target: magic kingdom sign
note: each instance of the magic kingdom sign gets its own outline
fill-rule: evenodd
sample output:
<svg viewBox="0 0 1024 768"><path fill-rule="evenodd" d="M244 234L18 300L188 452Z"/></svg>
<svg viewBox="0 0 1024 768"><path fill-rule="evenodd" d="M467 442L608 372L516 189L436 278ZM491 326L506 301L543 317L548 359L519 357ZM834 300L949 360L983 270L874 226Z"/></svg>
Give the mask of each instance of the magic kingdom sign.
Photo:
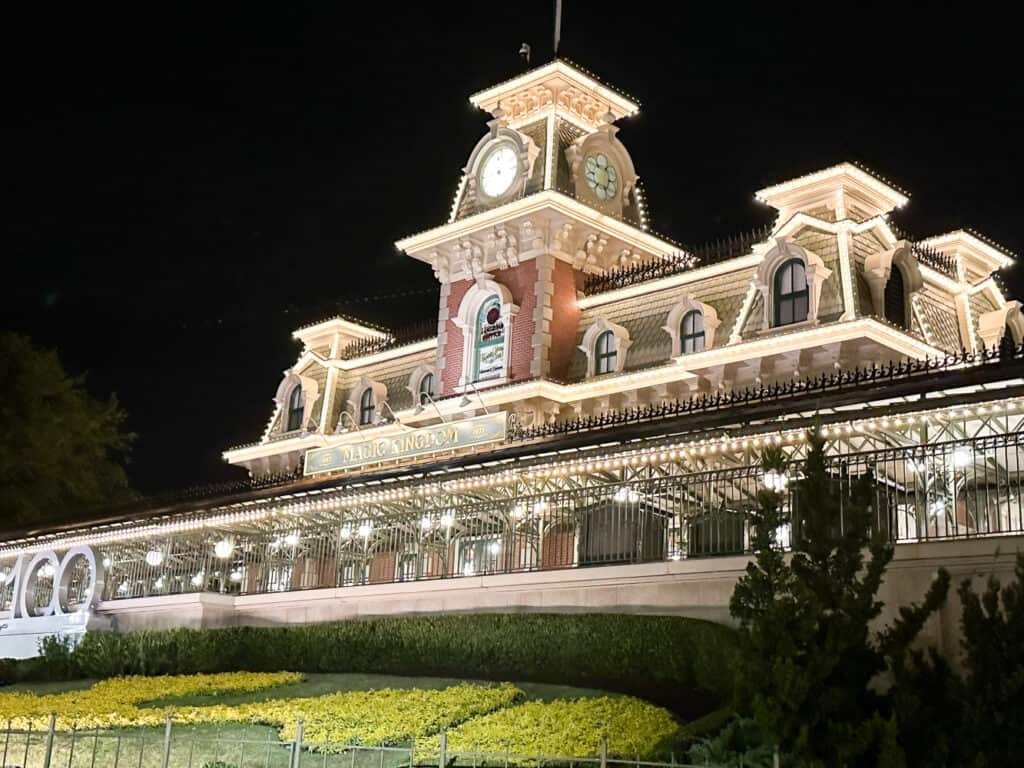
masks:
<svg viewBox="0 0 1024 768"><path fill-rule="evenodd" d="M304 473L308 476L325 472L351 469L365 465L397 461L437 453L504 441L507 433L507 414L497 413L409 431L400 434L331 447L312 449L306 452Z"/></svg>

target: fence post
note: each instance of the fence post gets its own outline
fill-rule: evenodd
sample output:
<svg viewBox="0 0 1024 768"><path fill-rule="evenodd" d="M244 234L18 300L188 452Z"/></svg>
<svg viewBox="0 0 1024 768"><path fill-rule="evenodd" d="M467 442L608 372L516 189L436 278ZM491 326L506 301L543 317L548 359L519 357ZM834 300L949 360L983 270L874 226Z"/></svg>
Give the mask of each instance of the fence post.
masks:
<svg viewBox="0 0 1024 768"><path fill-rule="evenodd" d="M608 746L608 742L607 735L603 735L601 739L600 748L600 768L607 768Z"/></svg>
<svg viewBox="0 0 1024 768"><path fill-rule="evenodd" d="M297 725L296 736L294 744L293 761L291 768L299 768L300 764L302 743L304 728L304 722L302 718L297 719Z"/></svg>
<svg viewBox="0 0 1024 768"><path fill-rule="evenodd" d="M162 768L169 768L169 764L171 741L172 715L169 712L166 719L162 760Z"/></svg>
<svg viewBox="0 0 1024 768"><path fill-rule="evenodd" d="M447 761L447 734L446 730L442 730L440 739L439 756L439 768L445 768Z"/></svg>
<svg viewBox="0 0 1024 768"><path fill-rule="evenodd" d="M54 742L56 713L51 713L47 732L46 743L46 750L43 763L43 768L50 768Z"/></svg>
<svg viewBox="0 0 1024 768"><path fill-rule="evenodd" d="M779 752L776 746L773 751L773 768L780 768L780 759Z"/></svg>

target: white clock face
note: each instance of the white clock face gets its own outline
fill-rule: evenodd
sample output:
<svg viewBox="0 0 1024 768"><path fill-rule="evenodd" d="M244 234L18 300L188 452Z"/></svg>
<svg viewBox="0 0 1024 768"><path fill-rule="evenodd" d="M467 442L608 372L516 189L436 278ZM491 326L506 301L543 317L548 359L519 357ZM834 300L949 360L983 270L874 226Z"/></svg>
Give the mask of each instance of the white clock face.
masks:
<svg viewBox="0 0 1024 768"><path fill-rule="evenodd" d="M483 194L490 198L498 197L507 192L516 178L518 167L518 160L517 153L511 145L505 144L491 151L485 160L480 175L480 184Z"/></svg>

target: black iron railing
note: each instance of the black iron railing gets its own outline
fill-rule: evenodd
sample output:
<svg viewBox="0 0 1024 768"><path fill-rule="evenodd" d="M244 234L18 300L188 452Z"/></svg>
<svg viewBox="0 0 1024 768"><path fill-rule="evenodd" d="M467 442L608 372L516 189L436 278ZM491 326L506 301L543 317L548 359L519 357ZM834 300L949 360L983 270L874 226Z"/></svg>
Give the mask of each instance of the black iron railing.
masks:
<svg viewBox="0 0 1024 768"><path fill-rule="evenodd" d="M691 251L684 251L641 263L610 269L601 274L588 275L584 283L584 294L589 296L683 273L700 266L706 266L748 254L754 245L767 239L771 233L771 226L766 226L743 234L713 241Z"/></svg>
<svg viewBox="0 0 1024 768"><path fill-rule="evenodd" d="M594 416L583 416L555 423L513 428L509 440L523 441L562 436L579 432L617 427L654 420L730 409L785 400L805 394L827 394L879 384L893 383L940 375L970 366L995 364L1024 359L1024 347L1009 346L1001 352L997 349L982 349L977 352L964 351L941 358L892 362L886 365L837 371L799 380L780 382L732 391L700 394L688 399L609 411Z"/></svg>
<svg viewBox="0 0 1024 768"><path fill-rule="evenodd" d="M957 273L956 260L952 257L946 254L941 253L923 244L912 244L912 250L914 254L920 262L952 279L957 279Z"/></svg>
<svg viewBox="0 0 1024 768"><path fill-rule="evenodd" d="M348 360L366 356L436 337L437 329L436 322L424 321L409 326L397 329L383 337L364 339L358 339L351 342L342 350L340 355L341 359Z"/></svg>
<svg viewBox="0 0 1024 768"><path fill-rule="evenodd" d="M483 498L477 492L415 494L400 500L381 500L288 516L275 530L255 530L243 522L102 545L109 564L104 597L111 599L203 591L242 594L659 561L709 556L740 555L750 551L750 525L766 475L756 462L735 468L695 471L686 462L678 462L657 467L628 467L572 478L559 476L543 486L521 486ZM875 478L874 529L894 543L1024 534L1024 435L1013 433L861 452L845 452L846 444L834 443L826 464L841 499L855 480L869 473ZM799 510L798 482L804 463L795 458L783 473L789 480L787 511ZM173 553L157 562L151 552ZM779 531L783 544L793 530ZM840 507L837 526L847 524Z"/></svg>

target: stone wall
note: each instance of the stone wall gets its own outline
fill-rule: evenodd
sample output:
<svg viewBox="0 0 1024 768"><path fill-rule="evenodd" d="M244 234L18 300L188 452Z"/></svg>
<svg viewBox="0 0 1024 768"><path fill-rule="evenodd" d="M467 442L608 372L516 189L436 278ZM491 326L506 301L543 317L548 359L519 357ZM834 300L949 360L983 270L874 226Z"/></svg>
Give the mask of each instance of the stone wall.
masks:
<svg viewBox="0 0 1024 768"><path fill-rule="evenodd" d="M176 627L206 628L237 625L270 626L374 617L463 612L589 612L667 614L731 623L727 606L736 580L741 576L749 558L739 556L444 579L230 597L212 594L190 594L101 602L89 628L111 628L122 631ZM1024 537L996 537L899 545L880 594L885 605L882 621L891 621L900 605L920 601L941 565L953 575L953 588L944 608L926 624L924 639L949 656L958 653L960 604L954 588L966 577L974 580L979 590L989 575L995 575L1005 584L1012 578L1016 551L1024 551Z"/></svg>

